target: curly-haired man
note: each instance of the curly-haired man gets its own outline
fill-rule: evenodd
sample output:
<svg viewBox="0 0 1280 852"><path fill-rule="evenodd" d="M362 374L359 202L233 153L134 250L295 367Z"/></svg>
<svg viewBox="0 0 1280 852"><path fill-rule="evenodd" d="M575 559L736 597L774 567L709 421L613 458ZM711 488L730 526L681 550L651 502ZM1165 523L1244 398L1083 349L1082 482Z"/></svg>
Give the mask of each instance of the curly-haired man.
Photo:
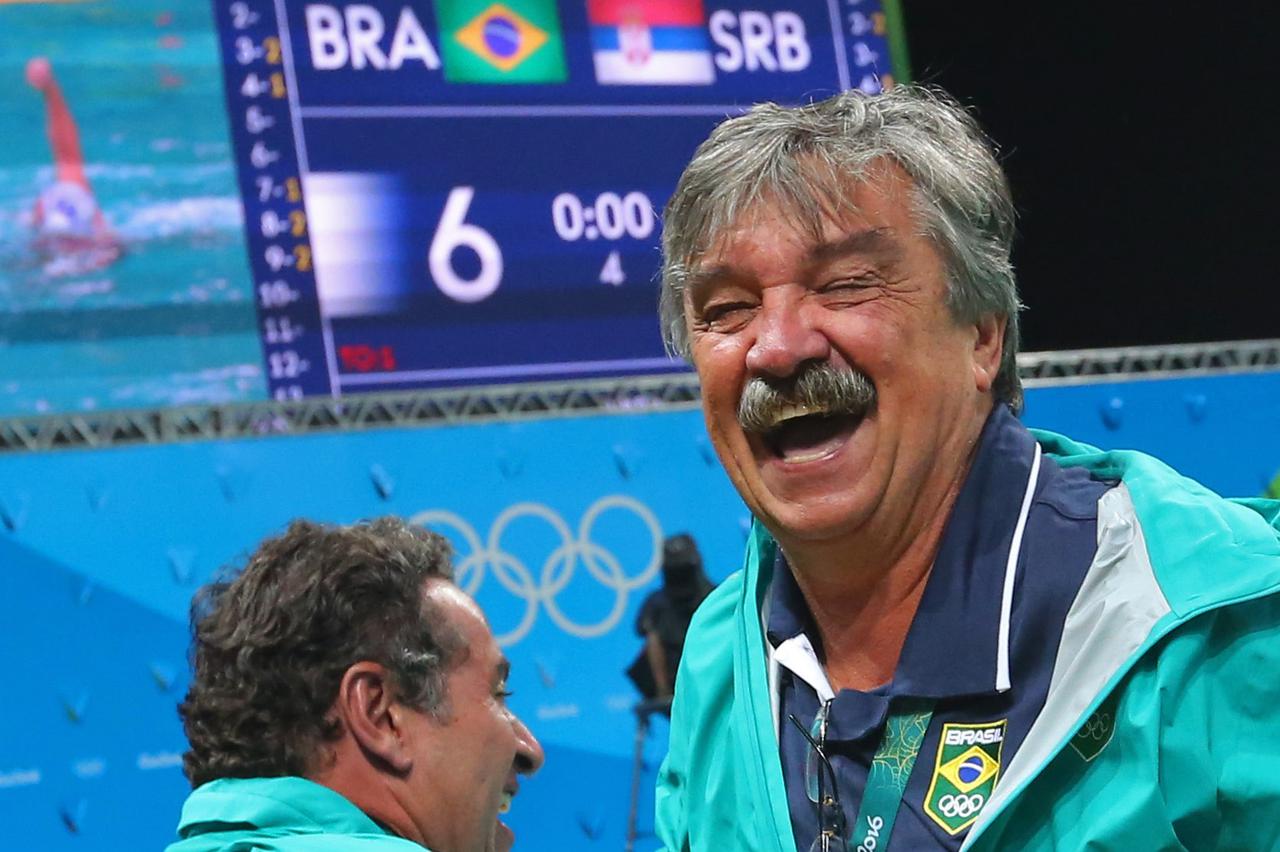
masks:
<svg viewBox="0 0 1280 852"><path fill-rule="evenodd" d="M505 704L508 666L478 606L453 583L449 544L440 536L389 517L342 528L297 520L283 535L264 541L237 576L202 588L192 607L194 680L180 710L190 744L183 767L194 788L182 811L178 840L168 852L211 852L232 848L329 851L384 848L471 852L509 849L514 835L498 820L518 790L517 776L537 771L544 757L538 741Z"/></svg>

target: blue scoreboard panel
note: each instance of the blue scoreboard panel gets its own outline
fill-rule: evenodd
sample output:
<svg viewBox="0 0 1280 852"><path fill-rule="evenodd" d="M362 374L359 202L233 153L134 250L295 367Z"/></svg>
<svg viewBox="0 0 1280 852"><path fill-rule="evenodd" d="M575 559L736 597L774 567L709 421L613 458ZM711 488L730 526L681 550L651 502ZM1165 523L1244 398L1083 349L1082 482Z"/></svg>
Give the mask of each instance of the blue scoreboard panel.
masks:
<svg viewBox="0 0 1280 852"><path fill-rule="evenodd" d="M797 104L857 86L873 92L906 75L898 10L891 0L346 0L214 0L267 376L278 399L431 386L612 376L683 369L663 354L656 315L660 211L695 147L718 121L766 100Z"/></svg>

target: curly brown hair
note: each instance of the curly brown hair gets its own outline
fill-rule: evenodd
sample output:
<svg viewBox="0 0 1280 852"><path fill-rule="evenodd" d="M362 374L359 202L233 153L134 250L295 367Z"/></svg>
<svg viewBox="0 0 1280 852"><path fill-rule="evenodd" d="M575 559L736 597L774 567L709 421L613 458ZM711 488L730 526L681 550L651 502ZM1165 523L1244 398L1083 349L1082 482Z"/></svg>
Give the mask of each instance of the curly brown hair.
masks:
<svg viewBox="0 0 1280 852"><path fill-rule="evenodd" d="M445 712L446 675L466 649L459 633L422 601L423 584L431 577L452 579L451 547L444 537L388 516L346 527L295 520L282 535L263 541L239 573L214 581L197 592L191 610L193 679L179 711L191 749L184 754L184 771L193 787L223 777L273 777L305 774L320 756L318 747L340 735L340 723L328 716L345 670L356 662L369 660L387 667L400 700L437 715Z"/></svg>

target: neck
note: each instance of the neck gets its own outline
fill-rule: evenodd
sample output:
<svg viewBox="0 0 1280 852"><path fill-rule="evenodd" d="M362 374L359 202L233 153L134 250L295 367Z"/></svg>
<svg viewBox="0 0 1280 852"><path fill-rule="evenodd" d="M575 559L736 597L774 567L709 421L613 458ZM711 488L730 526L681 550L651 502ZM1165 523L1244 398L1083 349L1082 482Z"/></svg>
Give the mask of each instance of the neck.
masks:
<svg viewBox="0 0 1280 852"><path fill-rule="evenodd" d="M349 742L340 741L333 749L340 754L334 760L321 767L316 767L307 774L308 779L331 789L343 796L383 828L405 839L427 847L426 839L400 800L400 792L386 775L372 771L363 760L343 759L340 753L353 751Z"/></svg>
<svg viewBox="0 0 1280 852"><path fill-rule="evenodd" d="M798 585L811 612L823 645L827 675L834 689L870 690L891 680L909 629L926 585L940 538L940 533L918 539L886 570L877 570L871 566L856 567L843 574L828 570L807 570L805 559L788 558Z"/></svg>
<svg viewBox="0 0 1280 852"><path fill-rule="evenodd" d="M898 512L880 514L851 534L833 541L813 542L788 540L785 534L777 537L816 625L824 648L826 673L833 689L871 690L892 680L907 635L921 599L947 523L977 449L980 430L964 445L939 451L939 457L957 458L959 463Z"/></svg>

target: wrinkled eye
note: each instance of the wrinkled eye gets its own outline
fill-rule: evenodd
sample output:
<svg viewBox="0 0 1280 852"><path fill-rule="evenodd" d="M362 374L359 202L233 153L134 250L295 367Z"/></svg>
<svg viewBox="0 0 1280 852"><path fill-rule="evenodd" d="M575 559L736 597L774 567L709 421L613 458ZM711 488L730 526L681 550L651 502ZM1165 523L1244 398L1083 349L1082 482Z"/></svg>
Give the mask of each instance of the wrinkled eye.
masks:
<svg viewBox="0 0 1280 852"><path fill-rule="evenodd" d="M749 319L754 306L745 302L721 302L707 305L701 312L698 318L701 325L714 331L731 331L745 324Z"/></svg>
<svg viewBox="0 0 1280 852"><path fill-rule="evenodd" d="M867 273L832 280L818 289L823 293L836 293L857 291L875 287L880 282L874 275Z"/></svg>

